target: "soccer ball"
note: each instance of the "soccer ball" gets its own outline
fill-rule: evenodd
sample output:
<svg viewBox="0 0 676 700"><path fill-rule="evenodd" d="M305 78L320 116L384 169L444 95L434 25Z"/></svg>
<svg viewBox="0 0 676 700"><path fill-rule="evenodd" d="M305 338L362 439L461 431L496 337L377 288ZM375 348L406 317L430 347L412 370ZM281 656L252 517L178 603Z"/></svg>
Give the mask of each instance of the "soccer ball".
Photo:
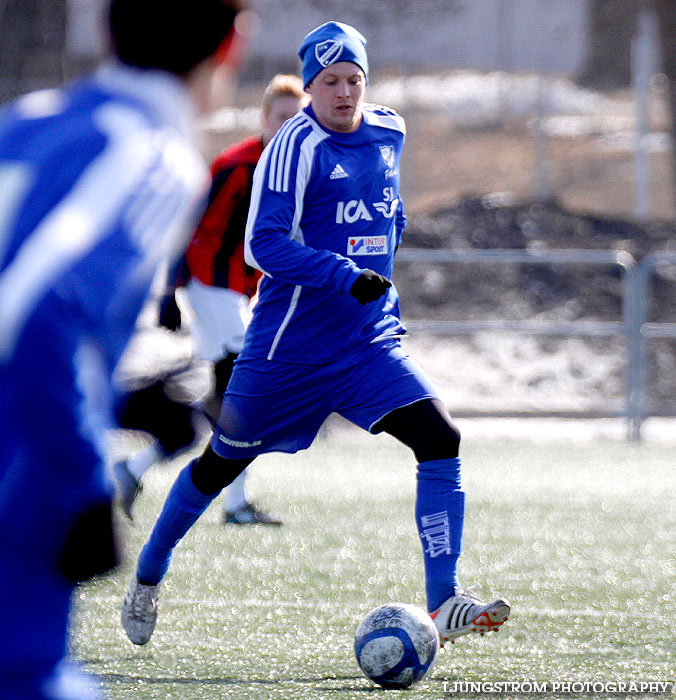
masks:
<svg viewBox="0 0 676 700"><path fill-rule="evenodd" d="M360 623L356 631L354 647L357 661L364 675L382 687L388 689L405 689L422 680L434 662L439 648L439 635L434 623L426 612L415 606L403 603L389 603L377 607L369 612Z"/></svg>

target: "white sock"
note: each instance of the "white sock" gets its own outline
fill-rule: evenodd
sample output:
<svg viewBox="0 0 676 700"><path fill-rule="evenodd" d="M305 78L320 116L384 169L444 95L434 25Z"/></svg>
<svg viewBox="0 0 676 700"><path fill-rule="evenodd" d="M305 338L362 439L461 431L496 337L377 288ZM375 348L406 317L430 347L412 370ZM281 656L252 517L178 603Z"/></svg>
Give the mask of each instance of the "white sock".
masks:
<svg viewBox="0 0 676 700"><path fill-rule="evenodd" d="M132 455L127 461L127 467L130 473L139 481L143 475L153 464L162 459L162 453L157 442L153 442L151 445Z"/></svg>
<svg viewBox="0 0 676 700"><path fill-rule="evenodd" d="M234 512L246 506L248 502L245 491L246 469L237 476L233 482L226 487L225 492L224 510L230 513Z"/></svg>

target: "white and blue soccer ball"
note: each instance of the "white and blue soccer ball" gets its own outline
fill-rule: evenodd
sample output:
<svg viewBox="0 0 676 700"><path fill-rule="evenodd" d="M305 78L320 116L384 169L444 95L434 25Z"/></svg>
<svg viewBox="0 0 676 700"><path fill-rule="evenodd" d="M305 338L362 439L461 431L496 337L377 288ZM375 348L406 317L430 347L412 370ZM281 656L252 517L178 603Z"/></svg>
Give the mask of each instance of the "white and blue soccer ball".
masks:
<svg viewBox="0 0 676 700"><path fill-rule="evenodd" d="M426 612L416 606L403 603L389 603L377 607L369 612L361 621L356 631L354 647L357 661L364 675L382 687L388 689L403 689L408 688L423 679L435 661L439 648L439 635L434 623Z"/></svg>

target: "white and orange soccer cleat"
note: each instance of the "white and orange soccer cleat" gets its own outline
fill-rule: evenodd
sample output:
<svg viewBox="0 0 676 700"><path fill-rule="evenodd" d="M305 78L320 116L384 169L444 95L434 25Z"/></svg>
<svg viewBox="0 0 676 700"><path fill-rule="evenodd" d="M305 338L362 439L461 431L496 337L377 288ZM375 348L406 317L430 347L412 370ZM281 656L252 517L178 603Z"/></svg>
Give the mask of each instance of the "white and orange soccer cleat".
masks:
<svg viewBox="0 0 676 700"><path fill-rule="evenodd" d="M483 636L486 632L498 631L502 624L508 619L511 608L509 602L503 599L497 599L489 603L482 601L471 588L464 590L457 589L454 595L448 599L435 611L431 612L430 616L434 621L440 636L441 645L449 641L453 643L457 637L474 632Z"/></svg>

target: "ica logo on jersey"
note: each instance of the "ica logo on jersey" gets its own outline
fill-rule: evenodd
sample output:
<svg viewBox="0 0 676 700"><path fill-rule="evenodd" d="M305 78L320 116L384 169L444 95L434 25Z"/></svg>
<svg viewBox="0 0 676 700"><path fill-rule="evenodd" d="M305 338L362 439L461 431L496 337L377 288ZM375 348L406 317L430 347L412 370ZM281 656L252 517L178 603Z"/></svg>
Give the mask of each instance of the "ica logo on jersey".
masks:
<svg viewBox="0 0 676 700"><path fill-rule="evenodd" d="M336 216L335 220L337 224L342 224L346 223L351 224L361 220L372 221L373 217L364 201L358 200L341 201L337 203ZM383 201L372 203L373 208L386 218L390 218L394 217L397 211L399 203L399 199L394 196L394 189L390 187L386 187L383 191Z"/></svg>
<svg viewBox="0 0 676 700"><path fill-rule="evenodd" d="M346 202L338 202L336 213L336 224L353 223L361 219L369 221L373 219L362 199L358 200L350 200Z"/></svg>

